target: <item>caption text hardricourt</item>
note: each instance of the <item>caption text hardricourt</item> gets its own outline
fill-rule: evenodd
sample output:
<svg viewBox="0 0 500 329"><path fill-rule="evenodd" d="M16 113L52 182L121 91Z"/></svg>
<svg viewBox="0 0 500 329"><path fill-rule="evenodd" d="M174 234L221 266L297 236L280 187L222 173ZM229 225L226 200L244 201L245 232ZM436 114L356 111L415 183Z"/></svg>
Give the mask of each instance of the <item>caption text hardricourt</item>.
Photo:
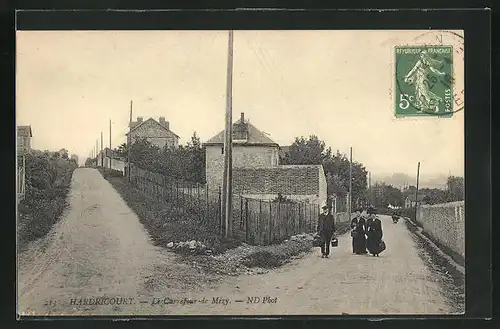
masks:
<svg viewBox="0 0 500 329"><path fill-rule="evenodd" d="M180 305L184 306L213 304L225 306L232 303L257 304L274 304L278 303L278 297L266 296L248 296L241 298L237 298L233 299L225 297L214 297L190 298L184 297L180 298L162 297L139 298L131 297L109 297L102 296L98 297L72 298L62 303L75 307L82 306L132 305L137 304L146 304L151 306L166 305ZM46 306L54 307L62 301L50 300L46 302Z"/></svg>

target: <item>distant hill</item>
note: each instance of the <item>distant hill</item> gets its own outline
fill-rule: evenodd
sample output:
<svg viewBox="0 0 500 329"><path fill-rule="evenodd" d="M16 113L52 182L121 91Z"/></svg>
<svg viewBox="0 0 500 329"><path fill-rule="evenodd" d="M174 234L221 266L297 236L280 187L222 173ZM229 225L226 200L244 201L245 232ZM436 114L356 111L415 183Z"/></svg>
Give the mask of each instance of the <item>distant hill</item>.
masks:
<svg viewBox="0 0 500 329"><path fill-rule="evenodd" d="M403 173L395 173L391 175L372 176L372 184L378 181L385 182L386 184L390 184L397 188L403 187L406 185L416 185L416 175L413 177ZM436 175L432 177L420 177L419 187L424 188L432 188L445 189L446 187L447 175L443 174L439 175Z"/></svg>

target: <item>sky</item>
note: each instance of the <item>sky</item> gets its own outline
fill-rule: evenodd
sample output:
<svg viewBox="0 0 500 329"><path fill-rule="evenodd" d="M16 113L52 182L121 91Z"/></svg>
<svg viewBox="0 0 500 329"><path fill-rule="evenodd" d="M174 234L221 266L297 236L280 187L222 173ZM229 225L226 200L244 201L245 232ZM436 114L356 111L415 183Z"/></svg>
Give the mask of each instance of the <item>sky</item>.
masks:
<svg viewBox="0 0 500 329"><path fill-rule="evenodd" d="M415 176L417 163L421 161L421 177L431 177L445 174L464 175L464 111L458 112L451 118L394 118L394 46L410 44L436 43L436 36L428 31L340 31L234 31L233 120L238 120L242 111L248 120L280 145L290 145L297 136L316 135L335 151L346 153L353 148L353 160L363 163L368 171L380 176L401 173ZM163 116L170 122L170 129L181 137L180 143L188 142L194 131L204 142L223 129L225 116L228 31L17 31L16 94L16 120L18 125L32 125L32 147L41 150L57 150L65 148L79 156L81 161L88 157L103 130L105 146L109 146L109 120L111 120L111 147L125 142L131 99L133 103L133 117L156 118ZM463 57L454 53L455 90L463 89ZM461 41L450 33L441 33L440 38L456 46Z"/></svg>

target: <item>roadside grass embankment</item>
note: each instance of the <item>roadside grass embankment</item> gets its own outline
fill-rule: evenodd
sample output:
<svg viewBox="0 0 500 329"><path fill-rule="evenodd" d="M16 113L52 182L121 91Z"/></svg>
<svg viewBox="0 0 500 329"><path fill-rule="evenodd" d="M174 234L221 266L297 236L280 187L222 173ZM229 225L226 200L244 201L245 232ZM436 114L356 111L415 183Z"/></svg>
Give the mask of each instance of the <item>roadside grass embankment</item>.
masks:
<svg viewBox="0 0 500 329"><path fill-rule="evenodd" d="M18 205L18 218L17 229L18 247L20 251L24 250L28 244L30 242L45 236L60 218L68 205L67 197L70 189L73 172L77 167L74 162L64 159L47 155L38 155L26 154L26 174L25 178L26 186L24 199Z"/></svg>

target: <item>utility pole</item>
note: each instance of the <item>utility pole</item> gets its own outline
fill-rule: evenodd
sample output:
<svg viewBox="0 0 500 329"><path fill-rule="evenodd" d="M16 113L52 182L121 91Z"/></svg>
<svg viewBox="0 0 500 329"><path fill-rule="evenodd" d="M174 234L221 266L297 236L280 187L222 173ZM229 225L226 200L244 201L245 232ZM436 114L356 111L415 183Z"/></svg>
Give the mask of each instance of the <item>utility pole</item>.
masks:
<svg viewBox="0 0 500 329"><path fill-rule="evenodd" d="M415 196L415 220L417 220L417 216L418 202L418 198L419 182L419 178L420 162L418 162L417 173L416 189Z"/></svg>
<svg viewBox="0 0 500 329"><path fill-rule="evenodd" d="M371 195L373 195L371 187L371 172L368 172L369 177L368 180L369 195L368 198L369 206L374 204L372 200L373 196Z"/></svg>
<svg viewBox="0 0 500 329"><path fill-rule="evenodd" d="M131 135L132 117L132 99L130 102L130 109L129 128L129 132L127 140L127 150L128 156L127 154L128 160L128 165L127 163L128 169L128 182L132 181L131 180L131 166L130 162L131 144Z"/></svg>
<svg viewBox="0 0 500 329"><path fill-rule="evenodd" d="M232 93L233 47L233 31L229 30L228 49L227 78L226 104L225 125L224 148L224 168L223 189L224 219L223 226L225 229L224 236L228 237L232 235Z"/></svg>
<svg viewBox="0 0 500 329"><path fill-rule="evenodd" d="M109 123L109 146L110 158L110 162L109 167L111 171L112 167L112 157L113 159L111 148L112 147L111 142L111 125L112 123L110 118Z"/></svg>
<svg viewBox="0 0 500 329"><path fill-rule="evenodd" d="M98 144L98 138L96 141L96 147L95 145L96 149L96 165L97 167L99 163L98 162L99 149Z"/></svg>
<svg viewBox="0 0 500 329"><path fill-rule="evenodd" d="M349 215L349 222L351 221L352 205L351 206L352 200L352 147L350 147L350 151L349 170L349 199L348 197L349 207L348 211Z"/></svg>
<svg viewBox="0 0 500 329"><path fill-rule="evenodd" d="M104 167L103 156L103 133L101 130L101 167Z"/></svg>

